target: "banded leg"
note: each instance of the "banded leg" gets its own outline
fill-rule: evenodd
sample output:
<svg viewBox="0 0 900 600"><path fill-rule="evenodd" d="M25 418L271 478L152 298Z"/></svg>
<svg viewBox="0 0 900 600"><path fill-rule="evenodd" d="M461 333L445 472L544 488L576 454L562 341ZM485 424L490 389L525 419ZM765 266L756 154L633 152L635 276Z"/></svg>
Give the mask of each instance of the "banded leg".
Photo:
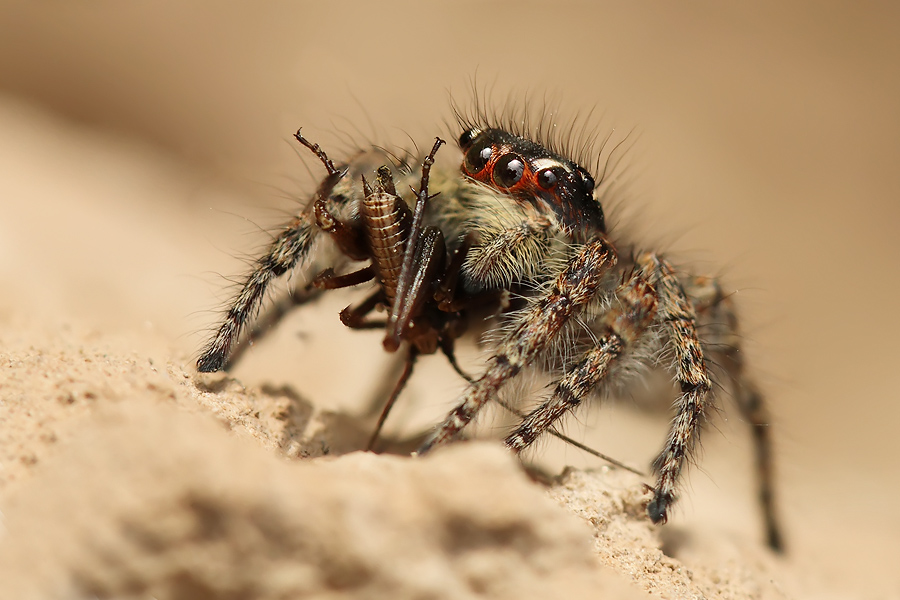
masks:
<svg viewBox="0 0 900 600"><path fill-rule="evenodd" d="M473 246L469 249L462 265L462 270L466 273L467 279L481 283L490 288L507 288L515 280L533 276L541 263L549 248L552 223L548 218L535 216L513 225L504 227L502 221L499 228L488 229L488 224L480 224L480 232L488 243Z"/></svg>
<svg viewBox="0 0 900 600"><path fill-rule="evenodd" d="M230 349L227 358L228 369L234 367L240 360L245 352L263 339L285 316L296 308L303 306L319 297L322 291L311 285L307 285L302 288L291 289L288 294L278 298L255 318L251 326L246 328L246 334L237 338L234 344Z"/></svg>
<svg viewBox="0 0 900 600"><path fill-rule="evenodd" d="M605 316L605 332L598 340L596 345L585 354L574 368L557 382L554 393L551 398L527 415L517 429L506 438L505 444L517 454L527 448L565 414L575 409L591 391L608 376L612 364L643 336L647 329L653 322L657 313L657 299L655 290L637 273L617 290L618 303Z"/></svg>
<svg viewBox="0 0 900 600"><path fill-rule="evenodd" d="M214 372L223 369L229 359L231 351L249 320L257 314L268 287L273 280L294 268L299 261L307 256L319 230L308 219L306 215L300 215L283 229L275 239L264 256L257 260L252 271L243 284L240 291L230 304L222 322L213 337L204 348L197 362L198 372Z"/></svg>
<svg viewBox="0 0 900 600"><path fill-rule="evenodd" d="M711 383L696 329L696 314L671 266L657 255L645 254L638 258L637 263L657 291L659 316L664 325L674 358L675 379L680 384L681 394L676 403L676 414L670 426L670 431L663 449L652 465L658 477L653 499L648 504L648 514L654 523L666 523L668 507L676 500L675 491L686 461L691 457L708 409L708 399Z"/></svg>
<svg viewBox="0 0 900 600"><path fill-rule="evenodd" d="M741 347L738 316L730 296L724 294L717 280L706 277L693 277L685 286L694 302L698 316L705 327L705 339L716 363L724 368L732 382L734 398L742 415L749 423L755 452L755 466L759 500L764 522L767 543L774 551L784 552L784 540L775 507L773 455L769 415L764 398L756 384L745 372L744 354Z"/></svg>
<svg viewBox="0 0 900 600"><path fill-rule="evenodd" d="M543 295L536 300L520 319L519 323L501 344L497 352L490 360L486 372L467 388L460 403L451 413L419 450L418 454L425 454L435 446L453 438L469 423L483 406L492 399L503 385L536 359L540 353L547 349L571 316L581 309L594 298L601 284L603 276L616 262L616 255L612 246L604 239L600 238L584 245Z"/></svg>
<svg viewBox="0 0 900 600"><path fill-rule="evenodd" d="M251 273L245 280L238 294L231 303L216 333L204 348L197 362L198 372L214 372L223 369L235 344L249 320L257 314L268 287L274 279L291 270L308 255L319 230L307 210L293 220L275 237L264 256L257 260ZM320 184L310 206L323 205L346 172L335 167L318 145L311 143L298 133L294 135L300 143L311 150L324 164L328 175Z"/></svg>

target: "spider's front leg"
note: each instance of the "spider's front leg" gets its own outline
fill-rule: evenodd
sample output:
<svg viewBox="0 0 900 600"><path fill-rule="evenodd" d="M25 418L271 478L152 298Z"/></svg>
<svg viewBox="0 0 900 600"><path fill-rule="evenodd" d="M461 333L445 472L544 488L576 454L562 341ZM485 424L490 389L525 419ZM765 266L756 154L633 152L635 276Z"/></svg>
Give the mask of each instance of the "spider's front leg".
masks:
<svg viewBox="0 0 900 600"><path fill-rule="evenodd" d="M616 300L603 319L603 332L595 343L567 373L557 381L553 394L548 400L528 414L516 429L506 438L505 443L513 452L518 453L526 449L540 436L551 429L555 422L580 405L582 401L608 377L615 362L621 359L644 335L657 316L658 299L655 290L646 280L642 272L636 272L616 290Z"/></svg>
<svg viewBox="0 0 900 600"><path fill-rule="evenodd" d="M320 230L309 208L285 226L274 239L263 256L256 261L253 269L244 282L239 292L231 302L217 331L204 348L197 362L198 372L214 372L225 368L236 342L247 324L257 313L267 290L272 281L295 267L299 262L307 257ZM317 144L310 143L298 132L294 135L300 143L311 150L323 163L327 172L325 179L321 182L310 204L310 208L323 206L347 171L338 169Z"/></svg>
<svg viewBox="0 0 900 600"><path fill-rule="evenodd" d="M500 345L498 351L490 360L486 372L467 388L460 403L418 451L419 456L425 454L435 446L452 439L469 423L483 406L492 399L503 385L531 363L550 346L570 317L594 299L605 275L615 264L617 259L614 247L604 238L600 237L582 246L565 268L547 288L518 319L518 324Z"/></svg>
<svg viewBox="0 0 900 600"><path fill-rule="evenodd" d="M637 263L657 290L659 317L663 324L673 353L675 378L681 389L681 395L676 403L676 414L670 426L670 431L663 449L654 462L653 467L657 474L657 483L653 498L646 509L653 523L667 522L668 508L676 499L675 491L686 461L691 457L707 412L711 382L696 329L697 317L693 307L676 276L673 267L656 254L644 254L638 258Z"/></svg>

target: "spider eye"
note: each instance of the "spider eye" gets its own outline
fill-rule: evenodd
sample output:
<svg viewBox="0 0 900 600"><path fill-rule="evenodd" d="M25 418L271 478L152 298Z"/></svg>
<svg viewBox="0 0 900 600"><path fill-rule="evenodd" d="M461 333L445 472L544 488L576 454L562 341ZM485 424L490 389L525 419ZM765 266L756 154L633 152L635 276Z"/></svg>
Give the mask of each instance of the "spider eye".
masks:
<svg viewBox="0 0 900 600"><path fill-rule="evenodd" d="M474 145L469 148L465 155L463 168L467 174L474 175L481 172L489 162L493 154L493 149L489 140L485 140L480 143Z"/></svg>
<svg viewBox="0 0 900 600"><path fill-rule="evenodd" d="M541 189L549 191L556 185L560 177L557 173L556 168L550 167L552 168L546 168L540 171L536 175L536 183Z"/></svg>
<svg viewBox="0 0 900 600"><path fill-rule="evenodd" d="M578 172L583 182L585 187L585 191L590 194L594 191L595 184L593 177L585 171L579 168Z"/></svg>
<svg viewBox="0 0 900 600"><path fill-rule="evenodd" d="M470 129L463 132L460 136L458 141L461 149L465 151L469 148L477 136L481 134L481 130L476 127Z"/></svg>
<svg viewBox="0 0 900 600"><path fill-rule="evenodd" d="M508 188L512 187L518 183L524 174L525 165L523 159L515 153L508 153L501 157L497 162L493 170L493 178L496 185L502 188Z"/></svg>

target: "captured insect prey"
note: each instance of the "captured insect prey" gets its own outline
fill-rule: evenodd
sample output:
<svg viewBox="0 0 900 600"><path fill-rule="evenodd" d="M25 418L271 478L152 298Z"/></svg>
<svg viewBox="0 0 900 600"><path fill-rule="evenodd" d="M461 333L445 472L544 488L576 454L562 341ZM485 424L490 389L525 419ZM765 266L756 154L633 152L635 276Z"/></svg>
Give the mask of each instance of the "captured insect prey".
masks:
<svg viewBox="0 0 900 600"><path fill-rule="evenodd" d="M581 165L592 159L586 149L581 157L540 128L527 127L527 122L457 114L461 169L449 171L434 164L444 140L437 138L427 155L414 164L375 147L338 164L299 131L294 137L322 163L326 173L303 211L280 230L243 282L197 362L199 372L223 370L258 313L270 283L296 268L310 270L315 259L327 257L332 267L308 278L319 291L368 284L368 294L339 314L343 324L351 328L384 330L383 348L404 353L405 367L382 411L368 447L373 448L384 421L412 373L418 356L441 352L468 384L458 403L418 449L418 456L457 438L488 403L496 402L519 418L519 424L504 438L506 447L518 454L547 433L584 448L558 431L561 420L583 402L632 385L647 368L667 368L676 386L675 414L661 451L652 465L656 480L646 513L654 523L665 523L688 463L693 459L705 420L715 409L716 375L722 374L742 415L752 428L756 474L767 542L776 551L784 546L775 511L770 430L764 398L745 370L738 319L730 296L715 279L678 272L663 256L610 236L601 202L603 174L597 180ZM528 369L544 372L554 381L542 403L526 414L498 395L505 385ZM480 372L471 377L457 363L454 346L472 323L486 323L490 355ZM384 318L372 315L380 307Z"/></svg>

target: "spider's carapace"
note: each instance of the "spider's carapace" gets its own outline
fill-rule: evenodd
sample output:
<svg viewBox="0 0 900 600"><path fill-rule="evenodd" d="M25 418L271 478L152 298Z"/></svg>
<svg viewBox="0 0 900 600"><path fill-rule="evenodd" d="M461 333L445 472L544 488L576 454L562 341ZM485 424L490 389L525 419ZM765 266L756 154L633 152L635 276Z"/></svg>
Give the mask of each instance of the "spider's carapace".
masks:
<svg viewBox="0 0 900 600"><path fill-rule="evenodd" d="M491 186L524 202L543 203L557 214L563 227L570 232L592 235L605 233L606 229L604 214L600 203L594 196L595 181L584 168L537 143L497 128L470 128L460 135L459 144L464 156L461 169L463 174L481 183Z"/></svg>

